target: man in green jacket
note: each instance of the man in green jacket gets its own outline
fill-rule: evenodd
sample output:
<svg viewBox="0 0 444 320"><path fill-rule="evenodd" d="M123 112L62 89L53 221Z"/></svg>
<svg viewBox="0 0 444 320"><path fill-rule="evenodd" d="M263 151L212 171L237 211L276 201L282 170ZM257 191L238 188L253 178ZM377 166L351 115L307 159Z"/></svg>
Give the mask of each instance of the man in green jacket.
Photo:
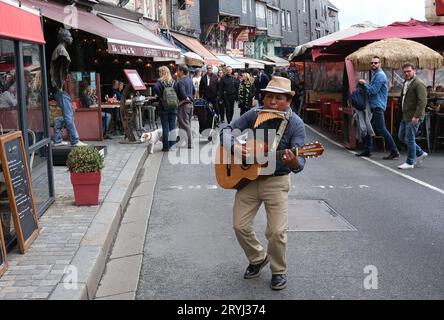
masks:
<svg viewBox="0 0 444 320"><path fill-rule="evenodd" d="M427 104L427 88L423 81L416 76L416 70L414 64L408 63L403 66L403 70L405 79L400 99L401 99L402 119L400 126L398 135L399 139L407 145L408 149L407 161L398 167L400 169L413 169L415 165L419 164L429 155L416 144L416 135L421 122L424 120L425 114L425 108Z"/></svg>

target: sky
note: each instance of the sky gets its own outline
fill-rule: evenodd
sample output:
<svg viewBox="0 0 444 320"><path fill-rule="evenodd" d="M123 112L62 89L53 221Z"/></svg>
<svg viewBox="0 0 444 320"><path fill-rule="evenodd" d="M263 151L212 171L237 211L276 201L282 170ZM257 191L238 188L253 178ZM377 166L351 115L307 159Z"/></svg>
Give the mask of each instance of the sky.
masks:
<svg viewBox="0 0 444 320"><path fill-rule="evenodd" d="M347 28L352 25L366 21L370 21L376 24L384 26L396 21L407 21L411 18L419 20L425 20L425 0L362 0L358 1L354 0L329 0L340 10L339 14L340 26L341 30Z"/></svg>

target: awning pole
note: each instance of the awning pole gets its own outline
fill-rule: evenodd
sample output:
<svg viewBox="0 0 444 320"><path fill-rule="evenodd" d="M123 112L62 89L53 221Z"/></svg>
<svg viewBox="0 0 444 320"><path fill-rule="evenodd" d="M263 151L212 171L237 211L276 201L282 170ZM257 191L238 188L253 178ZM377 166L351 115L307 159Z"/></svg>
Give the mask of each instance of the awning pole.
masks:
<svg viewBox="0 0 444 320"><path fill-rule="evenodd" d="M433 82L432 91L435 91L435 87L436 75L436 68L434 68L433 71Z"/></svg>

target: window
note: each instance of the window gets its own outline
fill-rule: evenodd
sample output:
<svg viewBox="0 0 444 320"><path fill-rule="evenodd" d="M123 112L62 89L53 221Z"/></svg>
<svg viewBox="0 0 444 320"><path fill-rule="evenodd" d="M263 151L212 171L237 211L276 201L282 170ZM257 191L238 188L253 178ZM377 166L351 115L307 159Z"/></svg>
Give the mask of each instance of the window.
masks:
<svg viewBox="0 0 444 320"><path fill-rule="evenodd" d="M267 12L268 24L271 28L273 24L273 12L271 10L267 9Z"/></svg>
<svg viewBox="0 0 444 320"><path fill-rule="evenodd" d="M309 23L305 22L304 23L305 37L309 37L309 31L308 24Z"/></svg>
<svg viewBox="0 0 444 320"><path fill-rule="evenodd" d="M257 18L265 20L266 19L266 15L265 6L262 4L258 2L256 4L256 12Z"/></svg>
<svg viewBox="0 0 444 320"><path fill-rule="evenodd" d="M318 17L318 12L316 8L315 10L315 18L317 21Z"/></svg>
<svg viewBox="0 0 444 320"><path fill-rule="evenodd" d="M285 15L285 11L281 11L281 17L282 25L282 29L284 32L287 28L286 27Z"/></svg>
<svg viewBox="0 0 444 320"><path fill-rule="evenodd" d="M272 14L273 12L273 20L276 25L280 24L279 23L279 15L277 11L273 11Z"/></svg>
<svg viewBox="0 0 444 320"><path fill-rule="evenodd" d="M303 12L305 13L306 12L307 4L307 0L303 0Z"/></svg>
<svg viewBox="0 0 444 320"><path fill-rule="evenodd" d="M242 13L247 14L248 8L247 4L247 0L242 0Z"/></svg>
<svg viewBox="0 0 444 320"><path fill-rule="evenodd" d="M291 13L292 12L288 11L286 13L286 19L287 31L292 31L292 24L291 17Z"/></svg>
<svg viewBox="0 0 444 320"><path fill-rule="evenodd" d="M316 37L317 39L321 38L321 31L318 29L316 29Z"/></svg>

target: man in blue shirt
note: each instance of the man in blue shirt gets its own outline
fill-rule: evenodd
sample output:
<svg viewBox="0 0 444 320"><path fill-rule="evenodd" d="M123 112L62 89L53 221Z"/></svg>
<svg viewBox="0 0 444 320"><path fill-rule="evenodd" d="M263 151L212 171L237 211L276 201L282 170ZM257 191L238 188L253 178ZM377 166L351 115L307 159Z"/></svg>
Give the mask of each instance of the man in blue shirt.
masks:
<svg viewBox="0 0 444 320"><path fill-rule="evenodd" d="M295 156L289 149L302 146L305 142L305 129L304 124L297 114L292 112L290 105L295 92L291 90L291 81L281 77L274 77L263 91L264 107L252 109L230 124L221 133L221 140L225 150L235 155L242 155L244 162L249 156L250 150L246 149L245 144L235 143L235 138L245 130L250 129L248 139L254 138L266 130L264 137L271 133L269 138L276 137L276 132L281 127L282 118L258 117L267 110L285 113L288 123L276 150L285 150L284 154L281 159L277 159L275 170L268 175L262 175L256 180L250 182L243 188L236 192L233 214L233 223L236 236L249 261L249 265L244 275L245 280L259 277L261 271L269 262L272 273L271 286L272 290L283 290L287 284L287 273L286 252L288 220L288 193L290 189L290 172L299 173L304 169L305 159ZM267 226L266 235L268 242L268 249L264 249L257 239L253 227L253 220L262 203L264 201L267 214ZM266 141L270 147L274 141ZM266 121L257 121L262 119Z"/></svg>
<svg viewBox="0 0 444 320"><path fill-rule="evenodd" d="M185 131L187 135L187 144L189 149L193 148L192 147L191 122L193 114L193 106L194 101L193 98L195 94L195 88L191 79L188 75L189 71L186 65L179 65L177 71L177 76L178 82L176 88L177 96L179 100L178 118L178 122L179 128Z"/></svg>
<svg viewBox="0 0 444 320"><path fill-rule="evenodd" d="M384 114L387 106L388 92L388 80L381 66L380 58L376 56L372 58L371 64L372 74L372 79L369 84L363 79L359 80L360 84L364 85L368 95L369 103L373 116L372 120L375 132L379 135L382 135L389 147L391 153L382 159L389 160L397 159L400 155L392 136L386 127ZM355 155L361 157L370 157L373 150L373 137L367 134L365 149L363 152Z"/></svg>

